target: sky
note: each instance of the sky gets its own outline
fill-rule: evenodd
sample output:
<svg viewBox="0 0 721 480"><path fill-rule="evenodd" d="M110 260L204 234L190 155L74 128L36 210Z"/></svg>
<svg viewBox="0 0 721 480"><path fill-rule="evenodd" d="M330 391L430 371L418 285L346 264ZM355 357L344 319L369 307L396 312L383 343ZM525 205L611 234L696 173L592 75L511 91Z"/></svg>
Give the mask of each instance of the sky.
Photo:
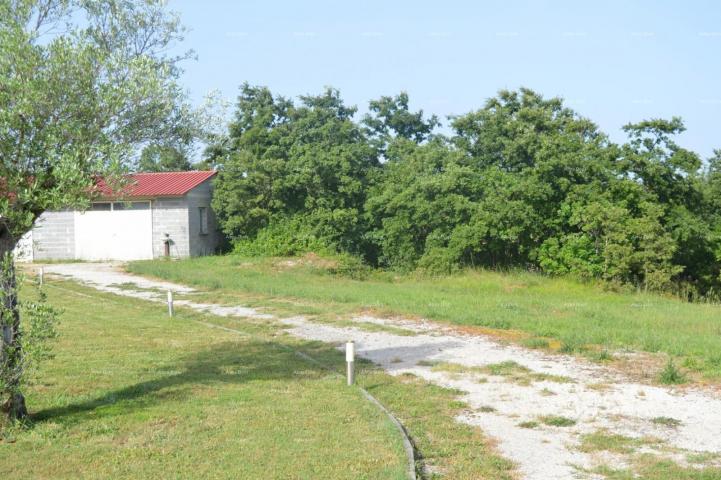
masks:
<svg viewBox="0 0 721 480"><path fill-rule="evenodd" d="M622 125L644 119L682 117L688 129L676 141L707 159L715 148L721 148L721 0L544 1L540 0L473 1L440 0L332 1L291 1L169 0L170 8L178 12L189 31L181 48L193 48L198 60L185 61L182 81L197 105L210 90L217 90L234 103L242 82L268 86L273 92L288 97L321 92L326 85L338 88L347 104L357 105L362 115L371 99L407 91L413 107L445 118L478 109L499 90L528 87L548 97L561 96L572 109L597 123L614 141L624 141Z"/></svg>

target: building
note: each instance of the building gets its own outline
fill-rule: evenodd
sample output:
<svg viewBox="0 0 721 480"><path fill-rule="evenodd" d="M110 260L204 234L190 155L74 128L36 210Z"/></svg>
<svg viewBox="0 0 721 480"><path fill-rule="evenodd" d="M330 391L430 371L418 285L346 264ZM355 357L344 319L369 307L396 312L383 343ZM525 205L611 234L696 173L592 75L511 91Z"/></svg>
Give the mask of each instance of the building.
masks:
<svg viewBox="0 0 721 480"><path fill-rule="evenodd" d="M166 256L179 257L206 255L216 252L222 241L210 204L213 190L212 181L216 171L192 171L185 172L141 173L131 174L122 188L122 195L115 195L103 181L98 182L99 195L85 211L69 209L42 213L31 230L21 241L16 251L18 260L84 260L91 261L152 259Z"/></svg>

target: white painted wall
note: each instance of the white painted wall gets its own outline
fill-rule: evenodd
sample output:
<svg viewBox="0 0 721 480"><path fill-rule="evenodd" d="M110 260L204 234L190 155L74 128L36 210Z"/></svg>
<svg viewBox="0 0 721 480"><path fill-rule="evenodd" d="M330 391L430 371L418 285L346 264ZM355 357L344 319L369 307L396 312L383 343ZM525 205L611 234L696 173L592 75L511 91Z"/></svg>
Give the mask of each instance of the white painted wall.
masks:
<svg viewBox="0 0 721 480"><path fill-rule="evenodd" d="M153 259L152 240L152 217L151 208L141 210L127 210L75 212L75 252L76 258L86 260L104 260L108 259L121 260Z"/></svg>

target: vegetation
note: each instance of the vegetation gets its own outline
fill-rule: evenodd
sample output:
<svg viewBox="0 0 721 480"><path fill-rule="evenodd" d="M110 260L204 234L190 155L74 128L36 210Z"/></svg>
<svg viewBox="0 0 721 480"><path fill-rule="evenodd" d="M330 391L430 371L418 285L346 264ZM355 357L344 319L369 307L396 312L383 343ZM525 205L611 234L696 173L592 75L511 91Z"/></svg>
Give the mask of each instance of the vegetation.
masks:
<svg viewBox="0 0 721 480"><path fill-rule="evenodd" d="M273 321L225 318L178 308L172 320L161 305L103 293L60 280L47 285L49 300L65 311L54 358L42 365L41 380L26 391L34 410L25 428L10 426L0 431L0 475L4 478L132 478L167 477L167 471L184 478L268 478L302 478L405 479L406 459L396 428L355 389L346 387L343 378L297 356L292 350L303 352L326 365L343 368L344 356L330 345L299 340L286 334ZM367 362L359 362L357 380L399 417L412 436L425 465L431 465L457 479L511 478L513 465L495 454L481 431L454 421L465 406L455 400L456 392L433 386L411 376L393 378ZM207 324L231 328L239 333L209 328Z"/></svg>
<svg viewBox="0 0 721 480"><path fill-rule="evenodd" d="M11 253L19 240L45 210L87 205L92 195L97 174L104 174L109 185L122 186L118 175L144 144L190 140L194 135L196 122L177 83L179 61L188 55L175 56L168 53L182 37L183 31L176 15L172 14L161 0L0 0L0 174L0 265L4 266L0 318L0 376L6 379L0 386L0 404L10 417L21 418L27 413L17 368L23 362L23 332L17 300Z"/></svg>
<svg viewBox="0 0 721 480"><path fill-rule="evenodd" d="M566 417L553 415L540 416L539 419L543 424L550 426L561 427L567 427L575 425L576 421L572 419Z"/></svg>
<svg viewBox="0 0 721 480"><path fill-rule="evenodd" d="M0 259L0 318L12 318L16 314L22 313L25 319L25 324L20 337L14 342L5 342L4 348L0 352L0 392L4 392L9 396L1 407L6 410L7 417L12 420L24 417L26 413L24 399L20 393L25 385L32 379L37 370L39 362L50 357L51 353L49 341L56 337L55 321L59 312L49 304L44 290L41 285L36 285L36 299L19 301L14 269L10 256L6 256ZM0 334L9 336L10 328L3 325ZM17 312L8 309L8 305L16 306ZM5 420L0 419L0 426Z"/></svg>
<svg viewBox="0 0 721 480"><path fill-rule="evenodd" d="M157 172L180 171L187 171L193 168L188 158L187 153L180 148L172 146L153 144L143 148L138 163L137 170L141 172Z"/></svg>
<svg viewBox="0 0 721 480"><path fill-rule="evenodd" d="M239 335L193 323L196 318L211 322L212 318L180 311L172 321L159 306L95 292L66 282L48 286L51 302L65 310L56 358L44 365L42 378L46 378L29 391L29 398L37 410L30 417L29 428L4 431L5 443L0 439L0 471L5 478L142 478L167 476L168 470L178 477L263 478L272 470L277 478L295 477L404 479L407 464L399 436L384 414L366 401L358 390L345 388L341 379L298 357L281 342L267 342L274 325L246 327Z"/></svg>
<svg viewBox="0 0 721 480"><path fill-rule="evenodd" d="M456 374L482 374L506 377L508 381L524 385L529 385L533 382L540 381L544 381L560 383L569 383L573 381L570 378L561 376L535 372L513 361L508 361L480 366L468 366L455 363L445 362L436 362L420 361L419 365L431 366L433 371L441 371Z"/></svg>
<svg viewBox="0 0 721 480"><path fill-rule="evenodd" d="M615 145L591 122L565 106L560 98L545 99L532 90L502 91L478 110L450 119L451 136L435 134L439 119L410 111L407 94L371 101L369 112L361 121L354 121L355 107L345 106L337 90L329 89L320 95L300 97L299 103L272 94L267 88L243 85L241 89L236 116L226 136L207 149L206 160L220 169L214 203L223 229L241 255L292 255L310 251L342 252L360 256L366 263L399 271L451 272L463 267L520 268L639 286L645 289L672 291L688 299L715 296L720 285L721 225L721 150L704 165L697 154L679 147L672 138L685 129L680 119L654 119L625 126L629 141Z"/></svg>
<svg viewBox="0 0 721 480"><path fill-rule="evenodd" d="M617 469L606 467L596 469L596 473L602 475L609 480L632 480L640 478L647 480L664 480L668 479L681 480L716 480L721 477L721 470L713 467L705 468L685 467L685 468L670 460L660 460L655 455L649 454L645 454L634 458L630 468L621 468Z"/></svg>
<svg viewBox="0 0 721 480"><path fill-rule="evenodd" d="M681 425L681 421L680 420L669 417L656 417L652 419L652 423L659 425L663 425L669 427L677 427Z"/></svg>
<svg viewBox="0 0 721 480"><path fill-rule="evenodd" d="M623 435L610 433L602 430L583 435L581 439L581 444L579 449L584 452L608 451L610 452L630 454L634 452L637 447L645 444L644 440L628 437Z"/></svg>
<svg viewBox="0 0 721 480"><path fill-rule="evenodd" d="M686 382L687 378L685 374L679 370L677 366L674 363L672 359L669 359L665 367L660 374L660 379L661 383L668 384L682 384Z"/></svg>
<svg viewBox="0 0 721 480"><path fill-rule="evenodd" d="M574 344L575 351L596 359L605 350L629 350L666 353L678 359L686 370L717 378L721 376L721 339L719 335L718 306L687 302L641 291L613 292L596 285L524 272L501 273L475 270L442 277L431 277L415 274L404 275L387 272L375 272L362 281L339 273L331 260L317 261L310 257L292 260L272 258L246 258L230 255L189 259L175 262L157 261L132 262L128 268L134 272L172 280L214 291L212 296L220 301L227 295L241 295L244 302L311 304L315 311L328 311L335 314L373 309L377 314L417 316L458 325L491 329L505 339L522 342L529 338L544 338L553 350Z"/></svg>

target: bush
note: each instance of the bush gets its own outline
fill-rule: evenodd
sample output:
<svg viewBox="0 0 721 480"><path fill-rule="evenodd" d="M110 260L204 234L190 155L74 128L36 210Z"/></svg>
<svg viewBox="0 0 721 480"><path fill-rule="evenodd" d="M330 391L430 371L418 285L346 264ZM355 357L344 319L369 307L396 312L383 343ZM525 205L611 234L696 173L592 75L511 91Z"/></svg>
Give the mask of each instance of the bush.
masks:
<svg viewBox="0 0 721 480"><path fill-rule="evenodd" d="M348 254L342 254L337 257L338 261L336 266L330 268L329 270L331 273L357 280L366 280L372 271L371 267L366 264L358 257Z"/></svg>
<svg viewBox="0 0 721 480"><path fill-rule="evenodd" d="M323 253L335 250L316 237L309 226L297 218L291 218L274 222L259 231L256 237L252 239L242 239L235 242L233 252L243 256L294 256L309 252Z"/></svg>
<svg viewBox="0 0 721 480"><path fill-rule="evenodd" d="M450 249L441 247L430 248L423 256L418 263L418 269L426 273L434 275L445 275L453 273L459 270L458 258Z"/></svg>
<svg viewBox="0 0 721 480"><path fill-rule="evenodd" d="M685 374L677 368L672 359L669 359L665 367L660 374L660 378L659 379L661 383L673 385L674 384L682 384L686 382L687 378Z"/></svg>

